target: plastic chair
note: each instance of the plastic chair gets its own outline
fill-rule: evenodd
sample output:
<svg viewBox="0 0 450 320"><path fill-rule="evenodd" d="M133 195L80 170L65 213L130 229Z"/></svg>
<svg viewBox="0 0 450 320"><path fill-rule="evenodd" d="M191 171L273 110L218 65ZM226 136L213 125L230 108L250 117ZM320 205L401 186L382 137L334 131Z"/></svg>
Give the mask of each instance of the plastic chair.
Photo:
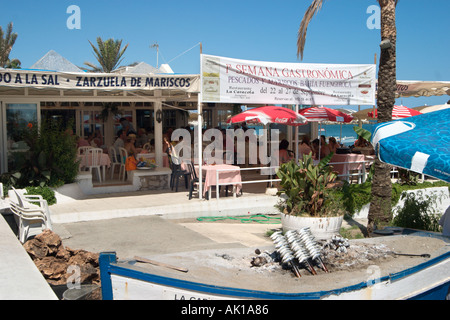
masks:
<svg viewBox="0 0 450 320"><path fill-rule="evenodd" d="M128 157L128 153L126 149L120 147L119 150L120 164L119 179L122 180L121 177L123 173L123 180L125 180L126 174L126 168L125 166L126 160Z"/></svg>
<svg viewBox="0 0 450 320"><path fill-rule="evenodd" d="M182 169L181 166L181 162L179 158L174 156L169 155L169 161L171 168L172 171L171 176L170 186L173 191L174 186L175 187L175 191L178 192L178 186L180 177L184 177L185 183L185 188L188 189L188 183L191 173L188 171Z"/></svg>
<svg viewBox="0 0 450 320"><path fill-rule="evenodd" d="M77 148L77 154L79 157L83 157L89 149L94 148L91 146L82 146ZM79 171L80 169L80 171L87 166L83 165L80 163Z"/></svg>
<svg viewBox="0 0 450 320"><path fill-rule="evenodd" d="M82 147L78 147L77 152L78 155L82 155L86 153L87 150L93 148L92 146L80 146Z"/></svg>
<svg viewBox="0 0 450 320"><path fill-rule="evenodd" d="M92 174L92 169L96 169L98 172L98 178L101 184L102 180L101 165L101 157L103 153L103 150L99 148L91 148L86 150L86 155L85 153L86 161L86 169L87 167Z"/></svg>
<svg viewBox="0 0 450 320"><path fill-rule="evenodd" d="M111 164L111 179L113 179L113 176L115 171L115 167L118 166L119 166L120 169L121 163L118 159L117 154L117 153L114 147L112 146L108 148L108 153L110 158ZM119 170L119 174L120 176L120 172Z"/></svg>
<svg viewBox="0 0 450 320"><path fill-rule="evenodd" d="M190 179L189 199L190 201L192 198L192 194L196 185L197 185L197 191L199 190L198 187L200 182L196 172L193 164L191 163L193 162L188 162L187 165L191 176ZM206 182L205 181L204 177L202 180L202 183Z"/></svg>
<svg viewBox="0 0 450 320"><path fill-rule="evenodd" d="M35 236L47 229L46 222L46 218L42 211L38 210L27 210L21 207L17 204L11 201L11 210L17 218L19 232L18 237L21 243L25 243L30 237Z"/></svg>
<svg viewBox="0 0 450 320"><path fill-rule="evenodd" d="M14 213L19 230L18 238L23 243L27 241L27 239L40 233L46 229L52 229L52 225L47 201L39 195L23 195L13 187L12 188L16 195L17 203L11 199L10 204L11 211Z"/></svg>

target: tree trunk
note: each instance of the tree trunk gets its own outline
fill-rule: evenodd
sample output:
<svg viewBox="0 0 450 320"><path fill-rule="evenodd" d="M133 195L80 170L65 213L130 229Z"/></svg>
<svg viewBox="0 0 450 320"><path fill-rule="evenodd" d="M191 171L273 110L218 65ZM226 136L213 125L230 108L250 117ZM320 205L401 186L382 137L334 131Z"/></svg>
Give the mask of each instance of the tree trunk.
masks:
<svg viewBox="0 0 450 320"><path fill-rule="evenodd" d="M381 12L381 40L389 40L391 44L391 48L385 49L381 49L378 77L377 103L378 109L378 123L392 121L392 111L395 103L396 81L396 31L395 18L396 0L379 0ZM368 223L367 227L369 234L373 231L375 227L388 223L392 219L391 197L392 187L390 177L390 172L391 166L383 163L376 158L374 166L374 174L372 182L372 196L368 218Z"/></svg>

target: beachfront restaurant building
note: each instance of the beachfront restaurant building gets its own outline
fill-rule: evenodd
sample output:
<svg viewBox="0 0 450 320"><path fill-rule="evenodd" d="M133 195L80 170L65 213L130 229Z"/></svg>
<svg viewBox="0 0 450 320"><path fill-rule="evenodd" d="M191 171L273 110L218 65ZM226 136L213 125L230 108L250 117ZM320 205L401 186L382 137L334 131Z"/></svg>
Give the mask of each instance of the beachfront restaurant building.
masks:
<svg viewBox="0 0 450 320"><path fill-rule="evenodd" d="M45 119L51 118L58 119L64 123L71 123L74 135L86 138L98 129L102 135L106 146L112 145L121 126L119 119L124 117L132 123L135 129L144 128L155 139L156 161L157 165L162 166L163 132L170 128L174 129L189 126L190 116L198 111L198 96L200 89L200 75L190 75L174 74L168 65L163 65L157 69L145 63L140 63L134 66L120 68L109 74L85 72L55 52L51 51L28 69L0 69L0 122L1 126L0 137L0 164L1 174L14 169L13 153L26 150L26 145L17 133L31 123L39 123ZM232 114L233 104L203 104L202 109L204 128L225 126L227 117Z"/></svg>

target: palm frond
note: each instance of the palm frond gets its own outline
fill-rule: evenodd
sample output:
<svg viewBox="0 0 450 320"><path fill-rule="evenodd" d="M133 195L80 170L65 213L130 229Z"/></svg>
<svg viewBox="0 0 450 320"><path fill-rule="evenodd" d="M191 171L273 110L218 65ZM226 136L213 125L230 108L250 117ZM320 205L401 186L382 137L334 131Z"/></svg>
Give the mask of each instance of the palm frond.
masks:
<svg viewBox="0 0 450 320"><path fill-rule="evenodd" d="M3 67L6 65L9 59L9 55L16 40L18 36L17 33L12 32L13 28L13 24L14 23L10 22L7 27L6 34L4 32L2 28L0 26L0 66Z"/></svg>
<svg viewBox="0 0 450 320"><path fill-rule="evenodd" d="M100 65L101 66L97 67L92 64L84 63L93 69L92 71L95 72L102 71L108 73L116 69L123 60L123 56L128 46L128 44L123 48L121 50L122 44L122 40L107 39L106 41L102 41L101 37L97 37L97 47L89 41L93 50L95 57ZM93 71L97 69L99 71Z"/></svg>
<svg viewBox="0 0 450 320"><path fill-rule="evenodd" d="M305 45L307 29L310 22L313 17L321 8L325 0L313 0L312 4L309 6L300 24L299 31L298 29L297 48L297 57L301 56L301 61L303 58L303 54Z"/></svg>

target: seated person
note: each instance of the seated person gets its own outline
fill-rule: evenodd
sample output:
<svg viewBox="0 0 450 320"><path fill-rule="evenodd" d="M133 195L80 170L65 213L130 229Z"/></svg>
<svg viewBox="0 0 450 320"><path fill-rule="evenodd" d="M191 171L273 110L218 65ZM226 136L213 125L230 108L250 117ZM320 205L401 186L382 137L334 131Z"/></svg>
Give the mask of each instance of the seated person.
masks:
<svg viewBox="0 0 450 320"><path fill-rule="evenodd" d="M288 150L287 149L289 145L289 142L285 139L284 139L280 142L279 149L279 162L280 164L288 162L291 160L292 160L292 156Z"/></svg>
<svg viewBox="0 0 450 320"><path fill-rule="evenodd" d="M120 152L119 148L124 148L126 138L126 134L121 128L117 133L117 138L114 143L113 146L116 151L118 161L122 161L120 159Z"/></svg>
<svg viewBox="0 0 450 320"><path fill-rule="evenodd" d="M361 136L358 136L358 139L355 141L354 146L357 147L369 147L370 145L368 141Z"/></svg>
<svg viewBox="0 0 450 320"><path fill-rule="evenodd" d="M89 142L85 139L82 137L78 137L77 142L77 148L84 146L90 146Z"/></svg>
<svg viewBox="0 0 450 320"><path fill-rule="evenodd" d="M329 146L330 152L334 152L332 153L336 154L337 149L341 146L339 145L334 137L330 137L329 140Z"/></svg>
<svg viewBox="0 0 450 320"><path fill-rule="evenodd" d="M324 146L320 144L319 139L314 139L312 143L313 154L313 158L314 160L318 160L322 159L327 156L330 152L328 145L326 145Z"/></svg>
<svg viewBox="0 0 450 320"><path fill-rule="evenodd" d="M299 150L300 158L302 158L304 154L306 155L312 153L312 148L311 148L309 136L305 135L302 140L302 141L299 146Z"/></svg>
<svg viewBox="0 0 450 320"><path fill-rule="evenodd" d="M136 156L138 154L138 150L135 146L136 136L135 134L129 134L126 139L125 146L124 144L124 148L128 153L130 156L131 154Z"/></svg>
<svg viewBox="0 0 450 320"><path fill-rule="evenodd" d="M143 147L148 141L149 140L145 130L144 128L140 128L138 131L137 137L136 140L136 147Z"/></svg>

